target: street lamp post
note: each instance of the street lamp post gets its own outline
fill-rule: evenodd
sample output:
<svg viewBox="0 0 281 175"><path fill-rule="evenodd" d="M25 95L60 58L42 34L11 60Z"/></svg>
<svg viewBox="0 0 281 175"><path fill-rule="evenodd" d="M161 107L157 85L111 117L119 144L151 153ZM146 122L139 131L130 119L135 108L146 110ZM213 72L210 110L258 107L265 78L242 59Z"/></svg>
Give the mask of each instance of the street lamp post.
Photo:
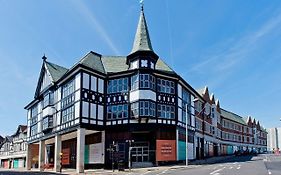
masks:
<svg viewBox="0 0 281 175"><path fill-rule="evenodd" d="M186 122L185 120L186 126L186 166L188 166L188 126L187 122L188 112L187 113L188 109L188 104L186 104Z"/></svg>
<svg viewBox="0 0 281 175"><path fill-rule="evenodd" d="M185 130L186 134L186 166L188 166L188 124L187 120L188 114L188 109L189 111L188 107L191 106L191 103L187 104L186 105L186 127L185 125L186 129L185 127L186 131ZM203 107L201 111L195 115L195 118L201 114L202 112L204 113L206 105L204 104L206 104L204 101L203 106ZM200 99L196 98L192 101L195 102L199 100ZM202 126L203 132L203 141L204 139L204 127L203 128ZM204 126L204 118L205 118L203 115L203 126ZM192 116L191 112L190 113Z"/></svg>
<svg viewBox="0 0 281 175"><path fill-rule="evenodd" d="M131 151L132 147L131 149L131 143L135 142L133 141L135 140L127 140L125 141L129 143L129 151L128 155L129 153L128 158L128 163L129 171L131 171Z"/></svg>
<svg viewBox="0 0 281 175"><path fill-rule="evenodd" d="M111 145L110 143L110 145L108 149L107 147L107 151L110 153L112 166L112 170L114 173L114 151L115 153L114 146L116 150L118 144L115 144L114 140Z"/></svg>
<svg viewBox="0 0 281 175"><path fill-rule="evenodd" d="M189 108L191 105L191 101L190 103L186 103L186 109L185 113L186 113L185 121L186 127L185 125L186 138L185 136L186 141L185 139L186 143L186 159L185 162L187 167L188 165L188 124L187 120L188 116L188 112L192 115L190 111L189 112ZM199 100L200 99L196 98L192 101L195 102Z"/></svg>
<svg viewBox="0 0 281 175"><path fill-rule="evenodd" d="M62 160L63 156L62 158L63 154L61 151L60 156L60 170L59 170L61 174L62 172Z"/></svg>

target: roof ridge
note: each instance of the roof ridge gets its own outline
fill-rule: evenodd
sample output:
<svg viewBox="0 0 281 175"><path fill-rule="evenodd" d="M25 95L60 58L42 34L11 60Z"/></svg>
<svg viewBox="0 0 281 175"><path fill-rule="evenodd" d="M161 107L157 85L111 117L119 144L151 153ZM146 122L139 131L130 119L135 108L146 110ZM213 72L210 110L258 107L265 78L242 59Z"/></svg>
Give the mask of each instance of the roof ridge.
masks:
<svg viewBox="0 0 281 175"><path fill-rule="evenodd" d="M45 61L46 63L50 65L54 68L57 69L55 66L57 66L64 69L69 69L67 68L66 68L60 65L47 61Z"/></svg>
<svg viewBox="0 0 281 175"><path fill-rule="evenodd" d="M165 64L165 66L167 66L171 71L175 72L162 58L160 58L157 60L156 64L158 61L159 60Z"/></svg>
<svg viewBox="0 0 281 175"><path fill-rule="evenodd" d="M229 111L225 109L222 108L220 109L226 112L230 113L239 117L243 119L243 117L231 111Z"/></svg>

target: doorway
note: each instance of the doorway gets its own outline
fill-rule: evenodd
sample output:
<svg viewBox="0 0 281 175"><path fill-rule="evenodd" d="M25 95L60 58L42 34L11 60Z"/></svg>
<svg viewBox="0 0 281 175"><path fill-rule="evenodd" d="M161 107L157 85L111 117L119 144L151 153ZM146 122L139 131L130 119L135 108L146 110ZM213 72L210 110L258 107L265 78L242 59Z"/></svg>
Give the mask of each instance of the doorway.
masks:
<svg viewBox="0 0 281 175"><path fill-rule="evenodd" d="M136 168L141 167L148 167L153 165L150 159L150 157L149 142L136 142L132 145L131 156L132 166Z"/></svg>

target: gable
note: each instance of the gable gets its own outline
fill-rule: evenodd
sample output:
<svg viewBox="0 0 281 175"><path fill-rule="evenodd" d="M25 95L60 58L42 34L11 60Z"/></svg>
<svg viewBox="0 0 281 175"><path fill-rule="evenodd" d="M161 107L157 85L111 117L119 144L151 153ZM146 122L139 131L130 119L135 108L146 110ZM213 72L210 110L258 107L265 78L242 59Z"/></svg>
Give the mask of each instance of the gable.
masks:
<svg viewBox="0 0 281 175"><path fill-rule="evenodd" d="M45 62L43 62L43 65L42 65L39 77L37 84L36 92L35 93L35 97L36 97L45 89L51 85L52 85L52 81L50 73L48 71L45 66Z"/></svg>
<svg viewBox="0 0 281 175"><path fill-rule="evenodd" d="M45 70L43 76L42 80L41 78L40 88L40 92L42 92L44 89L52 84L52 82L50 74L49 75L48 71Z"/></svg>
<svg viewBox="0 0 281 175"><path fill-rule="evenodd" d="M35 98L43 91L47 88L51 86L63 76L63 75L69 70L65 68L49 62L45 61L44 61L42 65L38 81L35 94Z"/></svg>

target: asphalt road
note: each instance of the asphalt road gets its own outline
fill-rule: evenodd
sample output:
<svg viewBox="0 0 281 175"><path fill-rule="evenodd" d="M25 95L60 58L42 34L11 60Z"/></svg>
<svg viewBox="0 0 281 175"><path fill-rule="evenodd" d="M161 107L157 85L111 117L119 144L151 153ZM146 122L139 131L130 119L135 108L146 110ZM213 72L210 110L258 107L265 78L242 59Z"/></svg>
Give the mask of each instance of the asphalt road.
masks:
<svg viewBox="0 0 281 175"><path fill-rule="evenodd" d="M116 171L113 173L110 171L89 172L85 174L111 174L122 175L126 174L127 175L172 175L170 174L183 175L189 174L196 175L281 175L281 155L263 154L265 155L260 155L252 157L253 156L242 156L231 158L226 161L208 165L191 165L187 167L182 166L172 167L160 167L156 169L152 170L148 169L138 169L140 170L135 169L131 172L120 172ZM37 174L54 174L56 173L40 172L27 172L5 171L0 171L0 175L14 175ZM64 174L76 174L74 173L68 173L64 172Z"/></svg>
<svg viewBox="0 0 281 175"><path fill-rule="evenodd" d="M167 175L171 174L182 175L190 174L195 175L281 175L281 156L272 155L268 155L260 155L252 157L253 156L243 156L235 157L227 161L209 165L204 165L192 167L192 166L187 168L183 167L175 169L172 168L168 169L161 169L154 171L150 171L134 173L128 173L127 175L141 174L142 175Z"/></svg>

